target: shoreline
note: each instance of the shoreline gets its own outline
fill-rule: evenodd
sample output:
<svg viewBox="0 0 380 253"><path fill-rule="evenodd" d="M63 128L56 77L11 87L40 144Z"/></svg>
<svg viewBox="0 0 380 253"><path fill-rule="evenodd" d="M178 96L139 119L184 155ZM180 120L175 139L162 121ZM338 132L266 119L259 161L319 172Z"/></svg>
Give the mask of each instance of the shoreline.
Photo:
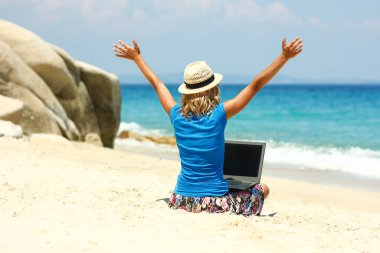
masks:
<svg viewBox="0 0 380 253"><path fill-rule="evenodd" d="M375 192L380 192L380 179L366 177L338 171L327 170L286 168L286 166L279 164L269 164L264 162L262 177L268 176L283 179L288 179L317 184L347 188L351 188L367 190ZM165 145L156 146L152 145L151 147L147 146L121 146L117 144L114 149L144 155L152 156L163 159L167 159L179 162L179 157L178 150L176 147Z"/></svg>

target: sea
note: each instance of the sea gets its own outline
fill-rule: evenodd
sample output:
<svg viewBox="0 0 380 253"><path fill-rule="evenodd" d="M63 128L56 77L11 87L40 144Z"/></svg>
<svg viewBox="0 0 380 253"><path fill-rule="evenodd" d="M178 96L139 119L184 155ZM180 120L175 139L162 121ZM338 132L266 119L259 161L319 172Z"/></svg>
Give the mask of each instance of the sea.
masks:
<svg viewBox="0 0 380 253"><path fill-rule="evenodd" d="M263 88L243 110L228 121L225 131L225 140L264 141L267 145L264 164L270 166L282 166L288 169L301 170L311 169L315 170L340 172L364 178L380 179L380 85L364 84L351 85L304 84L270 84ZM150 85L130 85L121 85L122 99L121 122L119 131L130 130L146 135L175 135L168 116L162 107L154 90ZM231 85L220 85L221 97L222 102L230 99L237 95L246 85ZM178 85L167 85L176 102L180 103L181 97L177 90ZM117 140L126 145L137 145L129 140ZM162 149L164 145L156 145L156 149Z"/></svg>

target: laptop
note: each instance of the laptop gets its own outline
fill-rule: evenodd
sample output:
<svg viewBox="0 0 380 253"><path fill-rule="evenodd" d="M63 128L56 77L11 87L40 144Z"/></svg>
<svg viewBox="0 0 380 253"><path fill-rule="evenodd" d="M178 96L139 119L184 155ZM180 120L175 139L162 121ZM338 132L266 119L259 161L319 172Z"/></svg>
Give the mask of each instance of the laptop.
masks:
<svg viewBox="0 0 380 253"><path fill-rule="evenodd" d="M260 142L255 142L237 141L225 140L225 146L224 165L223 172L225 180L229 183L229 189L236 190L244 190L251 187L260 182L265 151L266 143Z"/></svg>

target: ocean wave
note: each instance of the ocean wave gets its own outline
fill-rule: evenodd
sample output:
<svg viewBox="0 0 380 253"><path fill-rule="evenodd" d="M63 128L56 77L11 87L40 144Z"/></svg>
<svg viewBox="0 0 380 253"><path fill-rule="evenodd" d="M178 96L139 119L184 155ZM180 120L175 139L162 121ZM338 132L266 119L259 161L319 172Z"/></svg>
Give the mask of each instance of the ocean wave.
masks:
<svg viewBox="0 0 380 253"><path fill-rule="evenodd" d="M161 144L147 141L140 141L133 139L128 139L130 138L122 139L119 138L115 139L115 147L116 149L125 150L130 150L132 149L137 151L141 150L142 151L147 148L152 149L150 150L165 151L177 153L177 147L175 146L165 144Z"/></svg>
<svg viewBox="0 0 380 253"><path fill-rule="evenodd" d="M327 170L349 173L353 175L375 178L380 178L380 151L355 147L340 148L327 146L311 146L293 143L270 141L262 141L267 143L265 154L264 165L282 168L293 169L304 169ZM136 140L124 139L117 139L116 142L118 146L141 148L147 147L160 150L165 149L172 152L177 147L171 147L167 145L148 142L141 142ZM128 130L136 132L143 135L153 135L158 136L167 135L164 131L156 129L147 129L135 122L122 122L118 131ZM244 139L244 141L261 141L259 140L252 140Z"/></svg>
<svg viewBox="0 0 380 253"><path fill-rule="evenodd" d="M118 135L123 131L132 131L139 134L143 135L147 135L162 136L166 134L165 131L157 129L149 129L145 128L136 122L121 122L119 126L119 127L117 135Z"/></svg>
<svg viewBox="0 0 380 253"><path fill-rule="evenodd" d="M372 150L355 147L344 148L324 147L314 147L296 144L282 143L268 142L267 145L265 157L265 164L272 165L281 165L287 168L302 169L328 170L348 173L359 176L380 178L380 152Z"/></svg>

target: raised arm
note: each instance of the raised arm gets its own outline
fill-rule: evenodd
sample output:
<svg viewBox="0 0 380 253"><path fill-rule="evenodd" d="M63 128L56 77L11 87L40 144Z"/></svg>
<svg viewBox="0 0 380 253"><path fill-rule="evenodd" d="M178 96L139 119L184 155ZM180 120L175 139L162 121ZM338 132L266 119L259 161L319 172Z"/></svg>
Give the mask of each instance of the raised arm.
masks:
<svg viewBox="0 0 380 253"><path fill-rule="evenodd" d="M116 56L122 58L128 59L134 61L141 71L145 77L151 84L155 90L164 109L170 117L170 111L176 103L171 94L167 88L153 71L145 62L143 58L139 47L135 40L133 41L134 47L132 48L121 40L119 40L119 45L114 44L114 51L117 53Z"/></svg>
<svg viewBox="0 0 380 253"><path fill-rule="evenodd" d="M273 78L286 63L290 59L298 55L302 50L303 44L301 39L297 36L293 41L286 45L286 40L283 36L282 43L282 52L267 68L254 78L252 82L246 87L237 95L232 99L224 102L224 106L226 113L227 119L228 119L240 112L265 85Z"/></svg>

